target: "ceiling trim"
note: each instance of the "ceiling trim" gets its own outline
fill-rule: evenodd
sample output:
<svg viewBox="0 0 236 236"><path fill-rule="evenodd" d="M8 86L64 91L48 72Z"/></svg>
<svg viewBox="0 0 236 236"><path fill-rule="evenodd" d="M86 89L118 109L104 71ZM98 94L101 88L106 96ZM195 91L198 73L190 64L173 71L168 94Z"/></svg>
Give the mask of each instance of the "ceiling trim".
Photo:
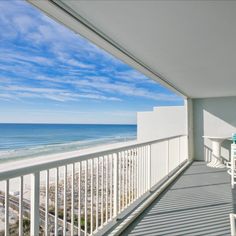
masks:
<svg viewBox="0 0 236 236"><path fill-rule="evenodd" d="M114 56L133 67L148 77L152 79L176 93L184 98L189 98L186 94L162 76L153 70L121 46L95 27L89 22L59 0L26 0L30 3L41 10L45 13L50 17L69 28L76 33L86 38L90 41L112 54Z"/></svg>

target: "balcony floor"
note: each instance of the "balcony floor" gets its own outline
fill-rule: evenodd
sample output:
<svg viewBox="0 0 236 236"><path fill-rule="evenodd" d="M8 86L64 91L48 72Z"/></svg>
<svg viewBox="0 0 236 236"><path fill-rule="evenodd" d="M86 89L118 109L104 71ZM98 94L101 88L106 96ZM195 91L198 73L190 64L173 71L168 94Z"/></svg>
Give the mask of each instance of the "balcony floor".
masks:
<svg viewBox="0 0 236 236"><path fill-rule="evenodd" d="M230 230L229 213L234 212L234 191L231 191L230 182L230 178L225 169L218 169L206 167L205 162L194 162L150 207L146 209L144 213L126 229L122 235L156 235L166 235L170 236L175 235L199 235L215 236L220 235L230 235Z"/></svg>

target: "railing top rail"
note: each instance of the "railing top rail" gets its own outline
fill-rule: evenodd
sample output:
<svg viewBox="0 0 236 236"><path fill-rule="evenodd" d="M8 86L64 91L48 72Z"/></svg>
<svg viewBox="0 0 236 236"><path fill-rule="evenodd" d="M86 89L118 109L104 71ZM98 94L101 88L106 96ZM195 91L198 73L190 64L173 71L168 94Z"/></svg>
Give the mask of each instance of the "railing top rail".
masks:
<svg viewBox="0 0 236 236"><path fill-rule="evenodd" d="M104 156L130 149L163 141L179 137L186 136L186 134L182 134L150 141L144 142L132 141L121 143L103 146L98 146L94 148L84 149L86 150L73 151L57 154L52 154L46 155L37 159L37 157L25 159L21 161L11 162L13 163L2 164L0 168L0 181L17 177L37 172L55 168L69 164L103 156Z"/></svg>

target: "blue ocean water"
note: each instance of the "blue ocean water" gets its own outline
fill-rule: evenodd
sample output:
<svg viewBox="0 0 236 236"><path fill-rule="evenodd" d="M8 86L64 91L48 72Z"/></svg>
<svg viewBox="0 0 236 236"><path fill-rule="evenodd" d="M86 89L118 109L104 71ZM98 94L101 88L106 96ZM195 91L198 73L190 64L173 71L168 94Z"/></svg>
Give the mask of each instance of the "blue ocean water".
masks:
<svg viewBox="0 0 236 236"><path fill-rule="evenodd" d="M136 139L136 132L137 128L136 125L105 125L65 124L0 124L0 160L7 160L11 159L37 156L50 153L55 153L80 149L108 143L113 143Z"/></svg>

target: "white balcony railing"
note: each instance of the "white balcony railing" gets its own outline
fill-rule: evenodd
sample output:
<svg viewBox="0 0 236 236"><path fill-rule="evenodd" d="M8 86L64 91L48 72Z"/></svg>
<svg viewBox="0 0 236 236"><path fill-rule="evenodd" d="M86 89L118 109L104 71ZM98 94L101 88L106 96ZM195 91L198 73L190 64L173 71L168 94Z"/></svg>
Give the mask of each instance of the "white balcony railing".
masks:
<svg viewBox="0 0 236 236"><path fill-rule="evenodd" d="M5 213L5 235L9 235L14 231L18 235L23 235L27 230L25 220L30 224L30 235L35 236L42 233L45 235L58 235L60 230L63 235L93 235L114 219L130 205L148 191L183 162L187 160L187 136L182 135L144 143L133 142L119 145L115 147L88 153L77 154L73 152L62 155L55 155L47 156L39 160L34 159L27 163L10 166L4 169L0 169L0 182L4 183L5 189L1 191L0 200ZM13 196L9 190L12 184L17 185L20 194ZM12 211L17 212L17 223L9 220L9 215ZM25 197L25 190L29 180L30 198Z"/></svg>

